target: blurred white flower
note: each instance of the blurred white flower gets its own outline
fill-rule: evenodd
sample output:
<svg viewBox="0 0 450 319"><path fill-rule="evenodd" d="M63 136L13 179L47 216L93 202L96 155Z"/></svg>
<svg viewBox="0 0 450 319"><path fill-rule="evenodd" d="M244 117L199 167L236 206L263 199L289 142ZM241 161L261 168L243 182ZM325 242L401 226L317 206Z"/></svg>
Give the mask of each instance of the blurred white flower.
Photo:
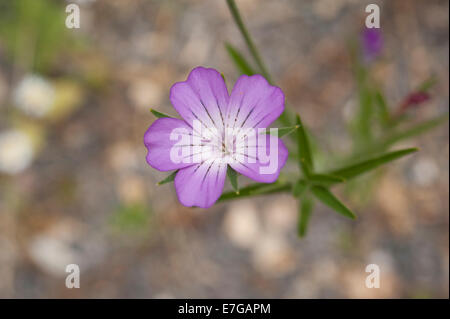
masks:
<svg viewBox="0 0 450 319"><path fill-rule="evenodd" d="M27 168L31 164L33 157L33 148L31 139L24 133L17 130L12 130L0 133L0 172L11 174L19 173Z"/></svg>
<svg viewBox="0 0 450 319"><path fill-rule="evenodd" d="M55 98L55 91L52 85L48 81L41 77L36 75L27 75L18 85L14 91L13 98L16 106L29 115L39 117L46 115L53 105Z"/></svg>

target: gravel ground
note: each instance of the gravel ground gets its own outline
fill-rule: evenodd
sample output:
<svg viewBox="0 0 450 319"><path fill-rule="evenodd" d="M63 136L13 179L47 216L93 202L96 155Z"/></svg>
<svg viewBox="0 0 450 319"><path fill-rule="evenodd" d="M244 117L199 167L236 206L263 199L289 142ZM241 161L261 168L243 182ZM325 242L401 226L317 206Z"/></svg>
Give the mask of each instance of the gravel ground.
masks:
<svg viewBox="0 0 450 319"><path fill-rule="evenodd" d="M362 191L367 188L372 196L363 201L339 188L337 193L359 214L357 221L348 221L318 203L313 215L307 237L301 240L296 236L297 202L289 195L276 195L218 204L208 210L185 208L178 203L172 185L155 186L165 175L146 165L142 135L154 119L149 107L174 115L169 99L169 88L173 83L184 79L192 68L199 65L217 68L224 74L230 88L238 76L224 49L224 43L228 41L249 55L224 1L140 1L98 0L81 3L81 29L72 31L76 37L84 39L89 55L70 54L63 58L54 72L70 75L84 64L92 74L105 76L102 88L85 88L81 106L61 121L46 123L46 142L30 168L14 176L0 175L0 297L49 298L336 298L449 298L449 147L448 124L397 147L418 146L421 151L390 166L377 176L373 187L361 180L357 187ZM349 138L344 123L356 102L347 42L359 34L365 19L365 1L339 0L295 1L240 0L238 4L272 74L295 110L299 112L327 154L343 152L350 148ZM415 122L449 110L449 21L447 1L374 1L381 6L381 26L385 41L385 51L373 70L373 75L382 85L393 108L416 86L433 73L438 80L431 102L414 112ZM10 75L13 66L0 49L0 128L8 126L10 113L6 101L15 84ZM76 263L81 267L81 289L65 289L65 264ZM379 264L381 271L381 286L378 290L365 288L366 264ZM324 155L323 165L332 165L332 159ZM285 170L296 170L293 164Z"/></svg>

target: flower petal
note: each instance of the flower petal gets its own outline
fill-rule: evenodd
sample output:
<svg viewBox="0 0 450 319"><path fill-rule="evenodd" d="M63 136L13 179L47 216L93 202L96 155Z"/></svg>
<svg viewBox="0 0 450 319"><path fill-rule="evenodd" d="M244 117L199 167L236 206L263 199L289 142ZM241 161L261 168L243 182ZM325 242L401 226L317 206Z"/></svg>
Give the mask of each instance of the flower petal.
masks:
<svg viewBox="0 0 450 319"><path fill-rule="evenodd" d="M226 123L228 127L241 127L248 128L252 127L259 128L266 128L276 119L280 116L284 109L284 95L281 89L275 86L270 85L265 78L260 75L247 76L243 74L236 82L231 94L226 119Z"/></svg>
<svg viewBox="0 0 450 319"><path fill-rule="evenodd" d="M220 130L224 127L224 119L229 100L229 96L225 82L219 72L214 69L210 68L197 67L191 71L186 81L176 83L172 86L170 94L170 99L174 107L183 119L192 126L194 120L199 120L203 126L210 127L214 127Z"/></svg>
<svg viewBox="0 0 450 319"><path fill-rule="evenodd" d="M183 120L172 118L159 118L148 128L144 136L144 143L148 150L147 156L146 158L149 165L158 170L162 171L166 171L183 168L194 164L190 161L181 161L176 159L171 152L178 147L179 149L177 154L180 158L192 152L188 142L183 142L182 139L191 140L192 136L192 128L187 125ZM171 140L171 134L176 133L174 137Z"/></svg>
<svg viewBox="0 0 450 319"><path fill-rule="evenodd" d="M221 194L224 186L225 179L227 168L227 164L216 161L205 161L205 162L188 167L180 170L177 174L174 181L175 187L179 201L185 206L189 207L194 206L205 208L212 206L217 201Z"/></svg>
<svg viewBox="0 0 450 319"><path fill-rule="evenodd" d="M288 155L288 151L282 140L275 136L270 135L260 134L258 137L258 142L247 147L244 154L239 161L229 164L232 168L243 175L248 177L258 182L267 183L271 183L276 181L279 175L281 168L285 165ZM242 154L244 148L242 145L238 147L238 153Z"/></svg>

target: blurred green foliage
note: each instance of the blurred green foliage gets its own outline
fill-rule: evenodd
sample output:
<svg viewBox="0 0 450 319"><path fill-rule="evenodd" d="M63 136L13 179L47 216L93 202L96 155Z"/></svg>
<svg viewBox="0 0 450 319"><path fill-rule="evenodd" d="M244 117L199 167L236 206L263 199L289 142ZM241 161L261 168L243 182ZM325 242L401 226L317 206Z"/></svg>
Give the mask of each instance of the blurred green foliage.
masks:
<svg viewBox="0 0 450 319"><path fill-rule="evenodd" d="M2 1L0 5L0 37L7 50L9 57L18 65L25 69L40 73L45 73L49 71L57 56L62 51L70 48L72 40L68 35L68 31L65 25L65 14L64 10L57 1L47 0L16 0L12 1Z"/></svg>
<svg viewBox="0 0 450 319"><path fill-rule="evenodd" d="M122 204L116 209L111 218L111 224L113 229L119 233L136 234L145 234L148 232L151 221L151 212L149 208L145 205L141 203L134 203L126 204Z"/></svg>
<svg viewBox="0 0 450 319"><path fill-rule="evenodd" d="M362 51L357 44L353 47L352 54L358 104L355 116L348 124L353 146L352 152L344 156L339 169L334 169L324 174L315 172L315 153L320 153L315 142L311 148L311 136L298 115L296 116L297 132L293 136L297 144L297 152L290 151L289 156L298 162L301 175L294 184L279 180L272 184L253 184L242 189L240 193L229 192L222 195L221 200L234 199L254 195L267 194L278 192L292 191L294 195L299 201L298 233L300 237L305 235L314 203L313 198L320 201L337 212L349 218L355 218L355 214L337 198L333 194L329 189L333 185L338 184L371 171L380 166L417 151L413 148L389 152L390 147L396 143L423 133L447 121L448 114L443 115L417 124L408 125L410 117L404 112L405 108L390 108L384 94L377 84L370 77L370 63L363 63ZM226 50L239 73L249 75L260 73L272 83L269 73L244 23L234 0L227 0L228 7L237 26L258 69L254 69L241 52L230 44L226 43ZM279 119L281 124L293 123L294 119L286 103L286 110ZM435 78L424 81L417 90L426 93L435 84ZM366 190L371 187L354 187L355 183L347 183L347 189L357 192L361 189ZM365 177L365 186L374 185L369 181Z"/></svg>

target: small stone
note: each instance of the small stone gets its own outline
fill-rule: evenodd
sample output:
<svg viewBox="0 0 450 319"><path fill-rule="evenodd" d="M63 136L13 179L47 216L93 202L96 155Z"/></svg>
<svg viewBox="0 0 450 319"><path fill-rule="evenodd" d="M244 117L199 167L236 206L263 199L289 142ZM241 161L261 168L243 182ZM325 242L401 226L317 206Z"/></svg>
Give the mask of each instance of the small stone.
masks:
<svg viewBox="0 0 450 319"><path fill-rule="evenodd" d="M130 175L125 177L121 178L117 186L119 195L122 201L126 203L134 203L143 202L145 199L145 191L146 189L144 180L140 176Z"/></svg>
<svg viewBox="0 0 450 319"><path fill-rule="evenodd" d="M266 209L264 209L264 219L267 231L273 231L279 233L285 233L291 231L295 228L297 219L296 210L296 202L292 197L282 196L270 202Z"/></svg>
<svg viewBox="0 0 450 319"><path fill-rule="evenodd" d="M33 160L34 154L32 142L28 135L18 130L12 130L0 133L0 172L10 174L16 174L21 172L28 168L32 161Z"/></svg>
<svg viewBox="0 0 450 319"><path fill-rule="evenodd" d="M258 245L255 246L253 250L252 263L255 268L263 274L270 277L280 277L290 273L295 269L295 261L293 252L284 238L277 235L270 234L265 236L258 241Z"/></svg>
<svg viewBox="0 0 450 319"><path fill-rule="evenodd" d="M413 177L415 182L420 186L425 187L430 186L435 183L439 175L439 169L435 161L430 158L421 158L414 164L413 169Z"/></svg>
<svg viewBox="0 0 450 319"><path fill-rule="evenodd" d="M28 245L28 252L31 258L36 265L45 272L54 277L63 277L67 275L66 270L66 266L70 264L77 264L82 271L99 264L105 256L106 251L104 242L100 236L96 233L90 232L86 232L86 226L72 219L63 219L52 225L41 233L34 235ZM86 236L89 234L96 234L92 235Z"/></svg>
<svg viewBox="0 0 450 319"><path fill-rule="evenodd" d="M156 108L160 105L163 95L163 91L159 84L153 81L145 79L138 79L132 83L128 90L128 95L133 103L135 107L143 111L148 111L151 107Z"/></svg>
<svg viewBox="0 0 450 319"><path fill-rule="evenodd" d="M414 220L411 218L408 195L405 190L402 184L400 183L398 178L386 176L381 181L377 190L376 195L378 203L382 210L390 227L399 234L409 234L414 228Z"/></svg>
<svg viewBox="0 0 450 319"><path fill-rule="evenodd" d="M261 227L256 206L250 201L239 201L230 205L229 209L226 213L223 223L223 229L226 235L233 244L241 248L251 248L258 242L261 236Z"/></svg>

